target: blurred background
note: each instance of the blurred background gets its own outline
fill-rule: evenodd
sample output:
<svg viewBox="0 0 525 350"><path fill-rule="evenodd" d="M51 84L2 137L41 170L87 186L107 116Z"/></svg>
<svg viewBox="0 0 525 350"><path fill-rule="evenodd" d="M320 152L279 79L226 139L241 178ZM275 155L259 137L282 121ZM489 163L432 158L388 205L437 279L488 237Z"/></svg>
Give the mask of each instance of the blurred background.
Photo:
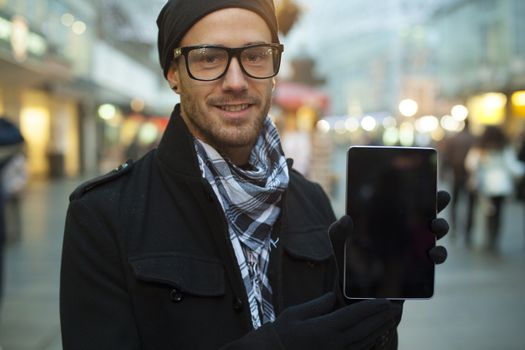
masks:
<svg viewBox="0 0 525 350"><path fill-rule="evenodd" d="M444 243L449 250L449 260L437 269L436 296L430 300L407 302L400 330L400 349L525 349L525 310L522 296L525 292L525 194L522 176L525 159L525 0L385 0L381 2L358 0L275 0L285 50L271 113L281 133L285 154L295 159L294 167L311 179L320 183L329 195L338 217L344 213L346 150L352 145L362 144L436 147L440 155L439 186L453 193L455 201L442 214L453 226ZM4 350L61 349L58 313L59 266L63 229L69 193L83 180L110 170L129 158L136 159L157 145L177 98L163 78L157 57L155 20L165 0L0 0L0 166L3 184L1 200L5 218L0 238L3 254L3 295L0 305L0 345ZM464 161L472 149L485 150L486 129L497 129L503 135L494 152L508 150L513 163L512 185L505 190L488 192L471 182L481 172L479 164ZM497 176L490 183L500 185Z"/></svg>

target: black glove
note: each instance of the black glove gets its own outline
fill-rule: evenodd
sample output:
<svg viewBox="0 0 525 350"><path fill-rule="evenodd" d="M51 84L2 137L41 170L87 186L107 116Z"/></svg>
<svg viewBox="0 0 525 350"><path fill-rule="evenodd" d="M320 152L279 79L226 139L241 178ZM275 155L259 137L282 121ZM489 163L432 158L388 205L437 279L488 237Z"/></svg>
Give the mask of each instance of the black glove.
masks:
<svg viewBox="0 0 525 350"><path fill-rule="evenodd" d="M399 316L401 310L398 306L383 299L367 300L334 310L336 299L335 293L331 292L311 301L285 309L275 322L274 326L285 349L342 349L355 350L368 349L381 341L381 337L395 325L395 321Z"/></svg>
<svg viewBox="0 0 525 350"><path fill-rule="evenodd" d="M329 227L329 234L332 244L339 269L342 275L344 260L344 246L346 239L350 236L353 231L353 222L350 216L345 215ZM448 222L442 218L435 218L430 224L430 228L438 240L440 239L448 233L449 227ZM436 246L428 251L429 256L435 264L441 264L447 259L447 250L442 246ZM438 191L437 196L437 213L441 212L449 203L451 198L448 192L444 191Z"/></svg>
<svg viewBox="0 0 525 350"><path fill-rule="evenodd" d="M445 219L441 218L435 218L430 225L431 231L436 235L437 241L443 237L448 233L449 229L449 224ZM442 246L437 246L429 250L428 254L435 264L441 264L446 260L447 256L447 250ZM437 196L437 213L439 213L450 203L451 197L449 193L445 191L438 191Z"/></svg>

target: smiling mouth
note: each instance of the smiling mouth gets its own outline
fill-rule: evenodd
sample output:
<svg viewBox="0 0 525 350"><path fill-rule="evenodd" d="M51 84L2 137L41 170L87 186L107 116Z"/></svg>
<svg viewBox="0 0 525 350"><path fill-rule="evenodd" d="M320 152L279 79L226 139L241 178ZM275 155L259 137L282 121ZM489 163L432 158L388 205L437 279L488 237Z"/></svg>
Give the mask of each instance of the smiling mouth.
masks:
<svg viewBox="0 0 525 350"><path fill-rule="evenodd" d="M239 104L237 105L225 105L217 106L222 110L228 112L239 112L248 109L250 105L248 104Z"/></svg>

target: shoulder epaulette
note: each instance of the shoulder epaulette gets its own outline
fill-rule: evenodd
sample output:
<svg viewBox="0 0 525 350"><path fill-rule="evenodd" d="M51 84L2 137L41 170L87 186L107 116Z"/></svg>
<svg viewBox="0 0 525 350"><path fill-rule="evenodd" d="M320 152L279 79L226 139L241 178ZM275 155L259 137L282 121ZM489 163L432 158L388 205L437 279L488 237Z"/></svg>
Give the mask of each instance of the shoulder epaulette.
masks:
<svg viewBox="0 0 525 350"><path fill-rule="evenodd" d="M80 185L73 191L69 197L69 200L72 201L81 197L87 192L96 187L109 182L127 173L131 170L133 164L133 160L129 159L124 163L120 165L116 168L105 174L92 179L87 181Z"/></svg>

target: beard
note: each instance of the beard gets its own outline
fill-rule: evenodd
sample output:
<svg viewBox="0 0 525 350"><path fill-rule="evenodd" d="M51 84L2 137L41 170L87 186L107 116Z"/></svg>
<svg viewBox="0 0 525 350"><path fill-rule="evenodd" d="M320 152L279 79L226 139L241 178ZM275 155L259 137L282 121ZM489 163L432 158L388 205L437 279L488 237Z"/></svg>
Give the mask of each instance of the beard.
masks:
<svg viewBox="0 0 525 350"><path fill-rule="evenodd" d="M245 92L237 94L231 93L223 97L211 98L204 103L199 104L198 98L191 94L181 94L180 98L181 102L181 108L185 121L193 135L210 145L220 152L225 149L231 148L248 147L252 147L255 143L264 125L264 121L267 115L271 105L271 100L268 96L264 101L259 98L249 96ZM225 120L217 116L214 112L209 110L214 105L226 104L230 100L238 100L249 101L252 107L259 109L254 111L255 116L247 119L239 120Z"/></svg>

